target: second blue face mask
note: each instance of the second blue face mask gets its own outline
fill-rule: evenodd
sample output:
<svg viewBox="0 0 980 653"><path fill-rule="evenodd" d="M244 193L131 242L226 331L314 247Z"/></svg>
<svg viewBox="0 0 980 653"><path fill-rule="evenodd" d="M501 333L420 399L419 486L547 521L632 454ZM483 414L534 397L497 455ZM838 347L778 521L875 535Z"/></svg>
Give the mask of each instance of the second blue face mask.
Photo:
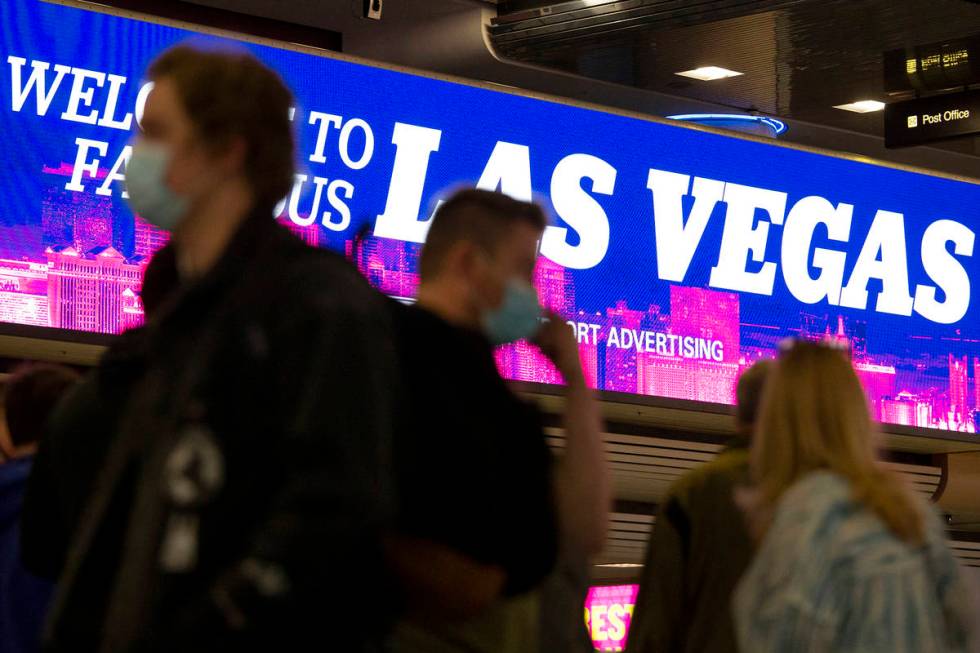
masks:
<svg viewBox="0 0 980 653"><path fill-rule="evenodd" d="M499 345L533 337L539 328L542 311L535 288L528 282L512 278L507 285L501 306L485 315L483 322L484 331L493 344Z"/></svg>

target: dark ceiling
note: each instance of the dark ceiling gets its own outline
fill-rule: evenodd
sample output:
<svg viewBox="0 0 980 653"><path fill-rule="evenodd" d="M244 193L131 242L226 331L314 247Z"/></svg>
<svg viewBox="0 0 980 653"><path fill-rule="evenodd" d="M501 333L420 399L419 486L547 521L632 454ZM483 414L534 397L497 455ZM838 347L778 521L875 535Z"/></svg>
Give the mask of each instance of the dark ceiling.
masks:
<svg viewBox="0 0 980 653"><path fill-rule="evenodd" d="M882 113L852 114L832 107L861 99L889 100L882 83L882 53L887 50L950 40L980 33L980 5L970 0L584 0L557 3L535 0L500 0L491 35L495 47L502 56L595 78L823 125L880 136ZM720 66L745 73L733 79L705 82L678 77L676 72L709 65ZM967 138L945 144L945 148L980 155L977 138Z"/></svg>

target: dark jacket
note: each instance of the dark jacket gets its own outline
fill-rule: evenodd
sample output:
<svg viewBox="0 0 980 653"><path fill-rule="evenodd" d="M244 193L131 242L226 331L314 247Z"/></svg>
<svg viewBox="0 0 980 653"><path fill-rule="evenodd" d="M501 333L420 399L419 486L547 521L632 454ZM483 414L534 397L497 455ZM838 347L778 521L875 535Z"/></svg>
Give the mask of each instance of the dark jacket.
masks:
<svg viewBox="0 0 980 653"><path fill-rule="evenodd" d="M734 503L734 490L746 483L748 475L748 454L744 446L733 446L708 463L690 472L675 483L663 503L652 533L632 622L627 649L632 653L735 653L737 649L731 613L732 592L751 561L753 547L741 512Z"/></svg>
<svg viewBox="0 0 980 653"><path fill-rule="evenodd" d="M392 366L391 335L383 300L340 256L307 247L264 214L247 219L217 264L204 278L184 290L156 321L147 326L146 370L134 385L99 478L76 530L61 579L46 642L50 651L163 651L372 650L384 634L385 580L379 535L389 522L391 497L388 476ZM325 627L325 620L344 614L343 627Z"/></svg>
<svg viewBox="0 0 980 653"><path fill-rule="evenodd" d="M29 573L22 565L19 541L19 523L24 492L32 461L28 458L20 458L0 465L0 653L32 653L37 650L44 618L52 591L52 584Z"/></svg>
<svg viewBox="0 0 980 653"><path fill-rule="evenodd" d="M64 396L52 414L35 459L25 495L21 531L24 564L35 574L55 581L61 573L68 545L118 427L122 409L133 385L145 371L145 343L146 329L142 328L122 334L103 355L98 365Z"/></svg>

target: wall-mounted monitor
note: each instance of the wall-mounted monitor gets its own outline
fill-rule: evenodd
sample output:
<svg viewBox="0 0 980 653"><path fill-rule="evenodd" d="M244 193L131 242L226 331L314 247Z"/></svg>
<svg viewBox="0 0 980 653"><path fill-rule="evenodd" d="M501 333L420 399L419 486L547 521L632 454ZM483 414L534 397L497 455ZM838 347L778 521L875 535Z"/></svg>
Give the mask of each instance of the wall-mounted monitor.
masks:
<svg viewBox="0 0 980 653"><path fill-rule="evenodd" d="M543 302L564 316L576 332L589 381L600 390L675 399L731 404L736 377L757 359L773 356L780 340L789 336L833 340L850 351L878 419L897 424L975 432L980 411L980 281L976 235L980 222L980 184L952 178L528 94L394 69L300 48L240 41L61 3L7 0L0 4L0 131L0 322L115 333L141 323L140 278L148 258L168 237L131 214L122 195L130 146L148 90L142 71L161 50L189 40L247 48L281 74L297 95L293 119L299 140L300 171L277 216L311 244L347 252L376 286L391 295L410 299L418 287L417 256L432 212L450 189L472 185L542 202L553 219L543 237L537 281ZM530 344L518 343L498 352L499 366L510 379L550 384L561 380ZM370 235L361 247L353 244L363 226Z"/></svg>

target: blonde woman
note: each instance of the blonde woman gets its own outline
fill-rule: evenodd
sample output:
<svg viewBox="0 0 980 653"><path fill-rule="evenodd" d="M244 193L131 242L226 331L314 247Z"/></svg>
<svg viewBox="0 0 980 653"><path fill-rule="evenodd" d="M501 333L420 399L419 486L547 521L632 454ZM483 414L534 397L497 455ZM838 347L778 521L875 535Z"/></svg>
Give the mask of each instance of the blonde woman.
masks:
<svg viewBox="0 0 980 653"><path fill-rule="evenodd" d="M947 547L942 523L929 506L877 462L874 431L862 389L849 362L840 351L818 344L793 340L782 352L765 388L750 459L753 490L740 498L761 548L739 586L733 607L740 649L746 652L921 653L969 650L970 598L958 568Z"/></svg>

